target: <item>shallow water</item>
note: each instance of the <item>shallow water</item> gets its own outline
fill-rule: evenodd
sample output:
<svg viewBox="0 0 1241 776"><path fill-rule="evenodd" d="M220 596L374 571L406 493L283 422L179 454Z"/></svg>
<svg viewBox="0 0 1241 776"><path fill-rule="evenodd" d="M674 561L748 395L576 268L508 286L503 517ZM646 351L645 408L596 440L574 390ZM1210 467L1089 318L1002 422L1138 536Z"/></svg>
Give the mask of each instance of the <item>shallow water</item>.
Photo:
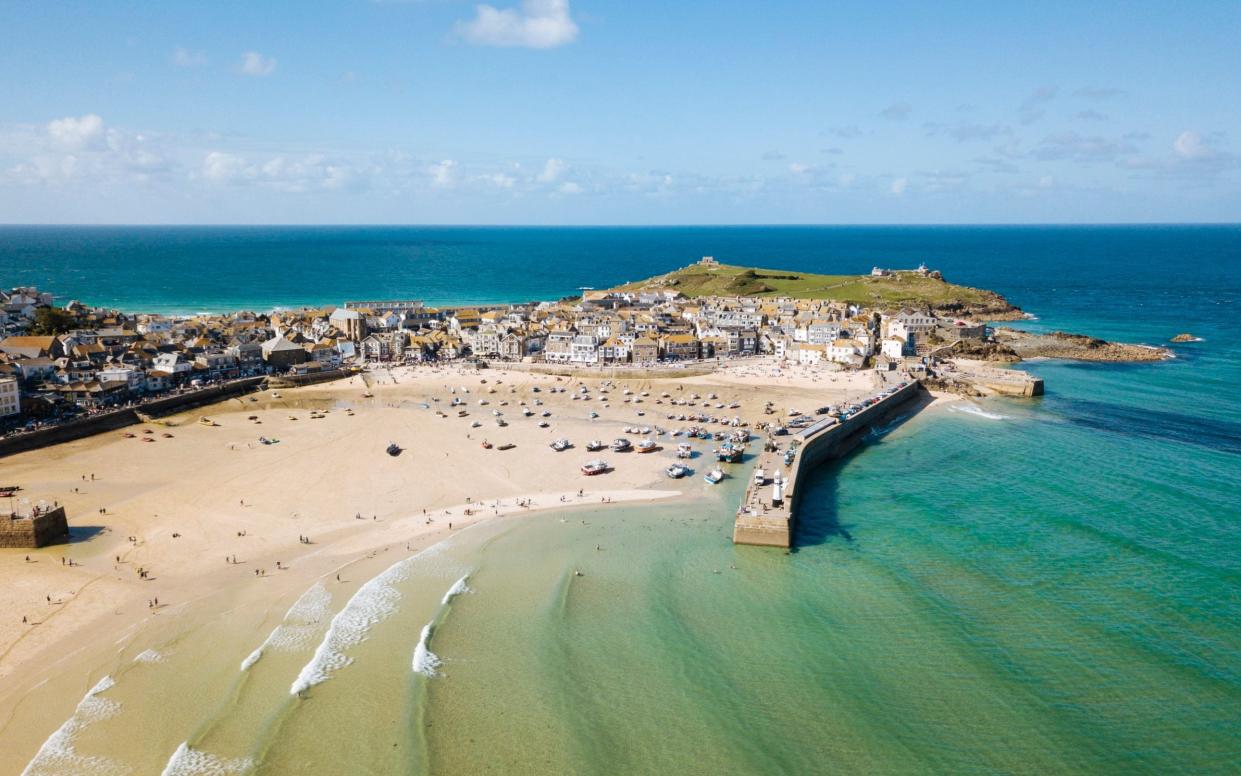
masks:
<svg viewBox="0 0 1241 776"><path fill-rule="evenodd" d="M1231 329L1241 291L1241 230L1155 229L867 230L822 238L822 254L887 245L900 257L920 243L941 250L964 282L1000 289L1041 318L1023 325L1153 343L1187 330L1204 341L1175 346L1176 360L1160 364L1118 365L1042 361L1024 366L1047 380L1042 399L965 402L931 409L873 436L862 450L806 479L798 546L793 553L731 545L729 536L741 475L687 503L604 507L527 516L473 527L405 568L351 623L358 639L337 640L330 675L298 696L289 690L310 665L349 598L335 593L314 618L296 619L244 673L239 666L272 632L206 622L162 642L137 643L86 710L91 723L69 732L84 773L108 773L113 765L144 773L306 773L550 774L1235 772L1241 757L1241 496L1241 345ZM806 268L833 269L807 249L796 254Z"/></svg>

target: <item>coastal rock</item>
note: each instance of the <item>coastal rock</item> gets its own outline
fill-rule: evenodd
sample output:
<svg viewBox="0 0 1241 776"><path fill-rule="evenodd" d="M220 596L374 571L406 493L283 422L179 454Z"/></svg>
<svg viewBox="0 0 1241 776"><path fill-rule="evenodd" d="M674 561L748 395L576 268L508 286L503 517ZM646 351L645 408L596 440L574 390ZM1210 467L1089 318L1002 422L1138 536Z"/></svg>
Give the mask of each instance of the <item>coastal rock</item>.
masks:
<svg viewBox="0 0 1241 776"><path fill-rule="evenodd" d="M974 360L1007 363L1016 363L1022 361L1021 356L1006 343L977 340L960 340L952 345L952 356Z"/></svg>
<svg viewBox="0 0 1241 776"><path fill-rule="evenodd" d="M1171 343L1181 343L1202 341L1200 338L1188 333L1181 333L1171 338Z"/></svg>
<svg viewBox="0 0 1241 776"><path fill-rule="evenodd" d="M1039 334L1001 326L995 333L996 341L1006 345L1023 358L1042 357L1104 362L1149 362L1165 360L1173 356L1168 349L1135 344L1117 343L1082 335L1059 331L1043 334Z"/></svg>

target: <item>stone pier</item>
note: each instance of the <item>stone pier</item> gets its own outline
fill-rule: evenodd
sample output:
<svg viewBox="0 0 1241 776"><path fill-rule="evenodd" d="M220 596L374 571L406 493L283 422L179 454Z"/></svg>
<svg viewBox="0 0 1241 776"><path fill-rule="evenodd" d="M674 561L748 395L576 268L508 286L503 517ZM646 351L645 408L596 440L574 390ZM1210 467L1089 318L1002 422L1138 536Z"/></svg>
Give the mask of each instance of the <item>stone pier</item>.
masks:
<svg viewBox="0 0 1241 776"><path fill-rule="evenodd" d="M796 513L799 500L799 481L803 473L830 459L841 457L858 445L869 430L891 417L900 408L916 397L922 389L916 381L909 379L904 386L844 419L827 418L789 437L791 443L796 443L794 460L786 467L782 452L762 452L754 471L763 470L768 480L761 485L752 477L736 515L733 538L734 543L788 548L792 546L796 525ZM781 475L781 499L779 503L774 503L775 489L772 479L777 471Z"/></svg>

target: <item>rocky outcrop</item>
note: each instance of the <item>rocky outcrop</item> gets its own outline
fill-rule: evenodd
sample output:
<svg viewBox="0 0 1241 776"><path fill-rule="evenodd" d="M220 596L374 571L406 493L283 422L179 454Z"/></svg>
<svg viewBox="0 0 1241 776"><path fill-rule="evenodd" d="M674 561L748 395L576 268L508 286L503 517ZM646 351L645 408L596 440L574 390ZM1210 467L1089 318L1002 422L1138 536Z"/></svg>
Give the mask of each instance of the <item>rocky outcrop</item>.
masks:
<svg viewBox="0 0 1241 776"><path fill-rule="evenodd" d="M1008 345L1002 342L977 340L959 340L951 346L951 356L975 360L1005 363L1018 363L1022 358Z"/></svg>
<svg viewBox="0 0 1241 776"><path fill-rule="evenodd" d="M1181 333L1171 338L1171 343L1176 343L1197 342L1202 340L1200 338L1188 333Z"/></svg>
<svg viewBox="0 0 1241 776"><path fill-rule="evenodd" d="M1045 334L1038 334L1005 327L996 329L995 338L997 342L1005 345L1022 358L1042 357L1105 362L1148 362L1165 360L1172 357L1171 352L1165 348L1134 344L1116 343L1087 336L1058 331Z"/></svg>

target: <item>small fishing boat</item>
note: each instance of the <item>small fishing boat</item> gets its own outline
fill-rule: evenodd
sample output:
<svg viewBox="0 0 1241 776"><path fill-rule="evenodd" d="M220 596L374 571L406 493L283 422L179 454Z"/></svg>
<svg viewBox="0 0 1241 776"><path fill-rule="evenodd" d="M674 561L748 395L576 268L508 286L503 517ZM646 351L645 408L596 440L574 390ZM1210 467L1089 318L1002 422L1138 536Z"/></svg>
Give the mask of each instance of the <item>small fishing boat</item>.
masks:
<svg viewBox="0 0 1241 776"><path fill-rule="evenodd" d="M687 443L680 443L677 447L677 457L683 459L688 459L692 457L692 447Z"/></svg>
<svg viewBox="0 0 1241 776"><path fill-rule="evenodd" d="M581 468L582 473L587 476L592 476L604 473L608 470L608 464L602 460L592 460L582 465Z"/></svg>
<svg viewBox="0 0 1241 776"><path fill-rule="evenodd" d="M628 439L622 438L616 438L611 445L611 449L616 452L622 452L630 450L632 445Z"/></svg>
<svg viewBox="0 0 1241 776"><path fill-rule="evenodd" d="M725 474L719 467L713 469L704 475L704 480L709 484L717 484L725 478Z"/></svg>
<svg viewBox="0 0 1241 776"><path fill-rule="evenodd" d="M590 452L594 452L602 450L606 447L605 443L600 440L591 440L585 445L585 449Z"/></svg>
<svg viewBox="0 0 1241 776"><path fill-rule="evenodd" d="M481 443L482 448L485 449L492 449L493 445L489 442L485 440Z"/></svg>
<svg viewBox="0 0 1241 776"><path fill-rule="evenodd" d="M557 452L562 452L573 446L568 439L561 438L550 443L550 447Z"/></svg>
<svg viewBox="0 0 1241 776"><path fill-rule="evenodd" d="M668 477L674 479L679 479L689 474L691 470L685 465L678 463L674 463L666 467L665 471Z"/></svg>
<svg viewBox="0 0 1241 776"><path fill-rule="evenodd" d="M497 449L503 451L514 449L516 445L512 443L505 443L498 446Z"/></svg>
<svg viewBox="0 0 1241 776"><path fill-rule="evenodd" d="M636 451L639 453L648 453L656 451L658 448L655 442L649 439L641 439L636 446Z"/></svg>

